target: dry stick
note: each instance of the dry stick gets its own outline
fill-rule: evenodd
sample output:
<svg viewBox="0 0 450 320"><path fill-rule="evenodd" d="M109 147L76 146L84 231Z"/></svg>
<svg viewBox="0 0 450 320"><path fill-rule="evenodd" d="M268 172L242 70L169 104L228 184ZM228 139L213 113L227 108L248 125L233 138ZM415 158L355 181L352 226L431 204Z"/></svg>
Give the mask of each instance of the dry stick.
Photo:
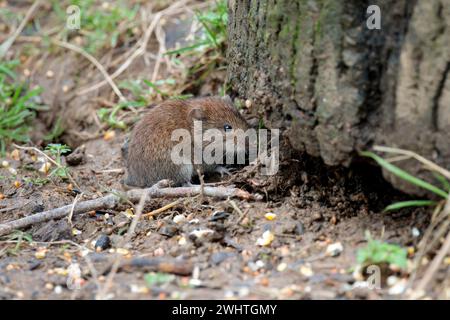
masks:
<svg viewBox="0 0 450 320"><path fill-rule="evenodd" d="M142 217L149 217L147 218L153 217L175 206L181 202L181 198L177 200L172 202L162 207L142 215Z"/></svg>
<svg viewBox="0 0 450 320"><path fill-rule="evenodd" d="M75 206L78 201L83 195L83 193L79 194L77 194L73 202L72 207L68 216L68 223L69 223L71 227L72 225L72 219Z"/></svg>
<svg viewBox="0 0 450 320"><path fill-rule="evenodd" d="M23 150L31 150L36 152L40 154L46 158L49 161L59 168L63 168L63 166L62 165L58 163L49 156L42 151L35 147L26 147L13 144L14 147ZM67 175L67 176L70 181L77 189L81 190L80 186L77 183L70 174L70 173L66 171Z"/></svg>
<svg viewBox="0 0 450 320"><path fill-rule="evenodd" d="M445 240L438 253L434 258L432 262L425 272L424 276L422 278L416 288L413 292L414 292L420 295L426 288L428 284L432 279L439 267L441 263L444 258L450 251L450 231L448 233ZM447 200L447 201L442 211L442 215L447 218L450 214L450 193Z"/></svg>
<svg viewBox="0 0 450 320"><path fill-rule="evenodd" d="M36 0L27 12L24 18L19 26L15 31L10 38L8 38L5 42L1 44L0 49L0 59L4 57L6 53L23 30L26 25L30 19L36 9L40 6L41 2L40 0Z"/></svg>
<svg viewBox="0 0 450 320"><path fill-rule="evenodd" d="M448 179L450 179L450 171L447 170L437 165L431 161L427 159L412 151L396 148L381 146L375 146L372 148L376 151L390 153L398 154L408 156L413 158L422 163L430 170L435 171L446 177Z"/></svg>
<svg viewBox="0 0 450 320"><path fill-rule="evenodd" d="M123 195L111 194L96 199L78 202L72 211L74 215L90 211L102 209L112 209L124 198L128 199L132 202L138 202L144 193L153 198L158 197L163 197L172 198L194 196L202 193L202 186L197 186L173 188L160 188L155 186L147 189L134 189L130 190ZM15 230L27 227L31 225L54 219L59 219L67 216L70 212L72 208L72 204L38 213L19 219L0 224L0 236L7 234ZM224 199L231 197L235 197L247 200L262 200L258 195L253 195L243 190L236 188L228 188L221 186L217 187L204 187L203 194L207 196Z"/></svg>
<svg viewBox="0 0 450 320"><path fill-rule="evenodd" d="M143 39L140 45L126 61L111 75L111 79L114 79L126 70L136 58L142 55L146 52L146 48L152 34L160 20L163 15L175 9L181 5L182 5L187 1L179 1L181 2L176 2L169 7L155 14L153 20L145 31ZM83 95L99 88L106 84L105 80L100 82L85 89L77 92L78 95Z"/></svg>
<svg viewBox="0 0 450 320"><path fill-rule="evenodd" d="M81 48L69 43L60 41L58 40L52 40L52 43L65 48L71 50L80 54L86 58L97 67L102 74L110 85L114 91L121 101L126 101L125 97L123 95L112 79L111 77L105 69L96 58L91 55Z"/></svg>
<svg viewBox="0 0 450 320"><path fill-rule="evenodd" d="M434 276L436 272L439 268L445 256L449 253L450 253L450 231L447 235L445 240L437 255L434 258L432 262L426 271L423 277L415 290L415 292L419 293L424 292L427 286Z"/></svg>

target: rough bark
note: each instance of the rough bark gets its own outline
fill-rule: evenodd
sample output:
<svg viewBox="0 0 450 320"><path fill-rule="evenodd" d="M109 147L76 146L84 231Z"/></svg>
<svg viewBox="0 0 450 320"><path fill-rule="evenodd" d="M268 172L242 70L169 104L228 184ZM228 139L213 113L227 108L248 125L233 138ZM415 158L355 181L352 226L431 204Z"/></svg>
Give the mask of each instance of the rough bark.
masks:
<svg viewBox="0 0 450 320"><path fill-rule="evenodd" d="M229 18L228 81L232 90L241 97L251 99L253 111L261 115L268 126L283 128L292 148L320 157L328 165L349 165L360 150L368 150L374 143L410 149L446 167L450 168L450 78L450 0L346 1L322 0L229 0ZM366 8L374 3L381 8L381 30L368 30ZM424 174L418 165L409 160L398 164L419 177ZM414 191L393 177L386 175L397 187L407 191Z"/></svg>

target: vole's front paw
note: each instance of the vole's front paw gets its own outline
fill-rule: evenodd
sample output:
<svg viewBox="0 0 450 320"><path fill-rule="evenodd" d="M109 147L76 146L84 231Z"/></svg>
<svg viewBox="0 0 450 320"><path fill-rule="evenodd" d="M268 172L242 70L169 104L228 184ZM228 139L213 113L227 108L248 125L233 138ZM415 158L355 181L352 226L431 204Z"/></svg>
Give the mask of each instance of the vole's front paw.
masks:
<svg viewBox="0 0 450 320"><path fill-rule="evenodd" d="M229 176L232 174L231 170L226 168L227 167L221 166L217 166L214 171L220 174L222 178L225 174Z"/></svg>

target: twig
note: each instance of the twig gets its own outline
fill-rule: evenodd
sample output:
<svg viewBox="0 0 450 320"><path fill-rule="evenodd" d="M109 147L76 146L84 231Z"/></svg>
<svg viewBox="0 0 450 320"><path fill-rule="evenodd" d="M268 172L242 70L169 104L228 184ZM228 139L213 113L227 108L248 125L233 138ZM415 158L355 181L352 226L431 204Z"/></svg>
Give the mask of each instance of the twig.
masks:
<svg viewBox="0 0 450 320"><path fill-rule="evenodd" d="M427 269L423 277L414 291L418 293L423 293L427 286L434 276L436 272L439 268L445 256L449 253L450 253L450 232L449 232L446 237L444 242L442 246L437 254L434 258L430 265Z"/></svg>
<svg viewBox="0 0 450 320"><path fill-rule="evenodd" d="M184 5L186 1L178 1L173 4L167 8L155 14L152 21L147 28L145 32L142 40L139 46L125 62L113 73L112 72L111 78L114 79L125 71L137 57L145 54L147 46L151 36L153 33L162 16L182 5ZM87 89L81 90L76 93L79 95L83 95L99 88L107 83L103 81L94 85L90 85Z"/></svg>
<svg viewBox="0 0 450 320"><path fill-rule="evenodd" d="M36 152L40 154L46 158L49 161L55 165L59 168L63 168L63 166L62 165L58 163L49 156L42 151L35 147L26 147L13 144L13 146L19 149L26 150L31 150ZM67 176L70 181L77 189L81 190L80 186L77 183L70 174L69 172L65 172L67 173Z"/></svg>
<svg viewBox="0 0 450 320"><path fill-rule="evenodd" d="M181 202L181 198L177 200L172 202L162 207L142 215L142 217L149 218L159 214L175 206Z"/></svg>
<svg viewBox="0 0 450 320"><path fill-rule="evenodd" d="M27 24L36 9L40 6L41 2L41 0L36 0L27 12L24 18L17 29L15 31L10 38L7 39L0 47L0 59L4 57L6 53L23 30Z"/></svg>
<svg viewBox="0 0 450 320"><path fill-rule="evenodd" d="M414 291L415 292L420 294L425 290L428 284L432 279L439 267L441 263L444 258L450 251L450 231L446 230L447 234L444 242L436 256L434 258L430 265L425 272L424 276L422 278ZM447 201L442 211L442 215L447 218L449 217L450 213L450 193L447 200ZM448 225L444 228L448 229Z"/></svg>
<svg viewBox="0 0 450 320"><path fill-rule="evenodd" d="M58 40L52 40L52 43L78 53L82 55L86 58L97 67L102 74L105 78L112 88L121 101L127 101L108 73L105 69L96 58L91 55L81 48L69 43L60 41Z"/></svg>
<svg viewBox="0 0 450 320"><path fill-rule="evenodd" d="M197 186L173 188L166 187L160 188L161 184L145 189L134 189L130 190L124 194L111 194L95 199L78 202L72 211L74 215L94 210L105 209L113 209L124 197L132 202L138 202L144 193L150 198L160 197L175 198L199 195L201 192L201 187ZM59 219L68 215L72 208L72 204L38 213L19 219L0 224L0 236L7 234L16 229L24 228L34 224L55 219ZM235 197L246 200L262 200L258 195L253 195L243 190L236 188L228 188L221 186L217 187L204 187L204 194L207 196L224 199L231 197ZM163 180L166 184L168 180Z"/></svg>
<svg viewBox="0 0 450 320"><path fill-rule="evenodd" d="M194 269L192 263L189 261L184 261L181 263L176 259L170 258L172 259L158 257L156 258L135 258L126 260L119 265L119 270L124 269L138 268L143 271L150 272L150 271L168 273L185 276L191 275ZM105 271L106 272L110 271L107 268Z"/></svg>
<svg viewBox="0 0 450 320"><path fill-rule="evenodd" d="M83 193L79 194L77 194L72 204L72 206L70 212L68 216L68 221L71 226L72 226L72 219L75 206L79 199L82 197Z"/></svg>
<svg viewBox="0 0 450 320"><path fill-rule="evenodd" d="M197 168L197 172L200 182L200 188L201 186L200 195L200 201L198 202L202 203L203 202L204 192L204 186L205 188L204 180L204 176L203 176L201 171L200 168Z"/></svg>

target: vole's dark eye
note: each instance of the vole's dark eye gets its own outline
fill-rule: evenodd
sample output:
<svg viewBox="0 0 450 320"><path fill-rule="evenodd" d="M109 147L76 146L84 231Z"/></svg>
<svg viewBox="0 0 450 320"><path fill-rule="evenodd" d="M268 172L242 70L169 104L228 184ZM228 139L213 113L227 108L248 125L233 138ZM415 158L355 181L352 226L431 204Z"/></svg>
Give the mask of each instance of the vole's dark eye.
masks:
<svg viewBox="0 0 450 320"><path fill-rule="evenodd" d="M228 124L225 124L224 127L225 132L228 132L232 130L232 126Z"/></svg>

